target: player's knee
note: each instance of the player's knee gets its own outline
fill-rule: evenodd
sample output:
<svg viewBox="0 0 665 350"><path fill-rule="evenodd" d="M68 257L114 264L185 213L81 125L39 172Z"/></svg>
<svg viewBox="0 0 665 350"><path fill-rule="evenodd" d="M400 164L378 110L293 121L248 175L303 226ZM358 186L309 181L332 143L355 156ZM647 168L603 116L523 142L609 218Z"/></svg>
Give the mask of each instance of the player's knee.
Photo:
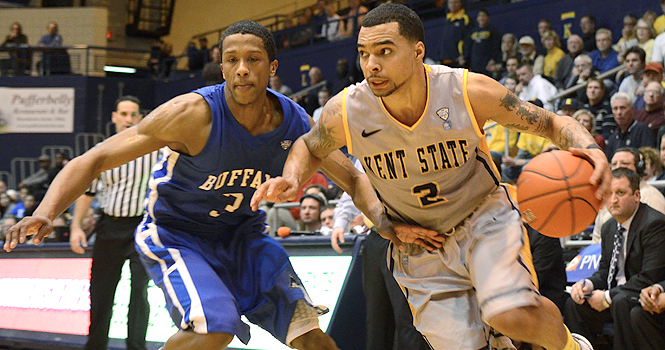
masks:
<svg viewBox="0 0 665 350"><path fill-rule="evenodd" d="M180 330L170 338L165 344L162 349L163 350L195 349L200 350L223 350L230 344L234 336L226 333L217 333L199 334L192 331L186 331Z"/></svg>
<svg viewBox="0 0 665 350"><path fill-rule="evenodd" d="M294 339L291 343L293 347L299 350L336 350L338 349L333 339L324 333L319 329L314 329Z"/></svg>

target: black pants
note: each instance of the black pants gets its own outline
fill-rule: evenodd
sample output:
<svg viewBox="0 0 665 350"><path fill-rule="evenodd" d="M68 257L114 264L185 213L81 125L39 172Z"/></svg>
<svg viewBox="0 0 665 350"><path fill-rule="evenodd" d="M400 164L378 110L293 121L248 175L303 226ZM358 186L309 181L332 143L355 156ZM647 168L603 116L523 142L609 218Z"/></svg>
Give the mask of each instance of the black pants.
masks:
<svg viewBox="0 0 665 350"><path fill-rule="evenodd" d="M591 308L587 302L581 305L574 302L569 298L566 302L564 310L564 315L565 323L571 332L581 334L593 343L602 329L603 323L612 320L614 333L613 338L613 350L628 350L639 349L633 331L631 323L631 309L639 304L627 295L622 293L618 293L612 299L612 303L609 309L599 312Z"/></svg>
<svg viewBox="0 0 665 350"><path fill-rule="evenodd" d="M121 274L122 267L127 259L130 259L131 281L131 290L127 320L127 332L126 349L131 350L146 350L145 339L150 311L147 296L149 277L139 258L134 246L134 232L142 217L126 218L117 218L106 216L102 216L96 227L97 237L93 250L90 283L90 296L91 302L89 336L84 350L106 350L108 343L108 334L113 310L115 293Z"/></svg>
<svg viewBox="0 0 665 350"><path fill-rule="evenodd" d="M422 336L413 325L413 318L407 301L386 263L386 257L389 241L373 232L367 236L363 253L363 285L366 301L366 330L367 334L366 349L377 350L407 349L412 350L429 350L430 348Z"/></svg>
<svg viewBox="0 0 665 350"><path fill-rule="evenodd" d="M637 342L640 350L655 350L665 348L665 313L651 315L640 306L639 305L631 308L631 319L633 330L637 339Z"/></svg>

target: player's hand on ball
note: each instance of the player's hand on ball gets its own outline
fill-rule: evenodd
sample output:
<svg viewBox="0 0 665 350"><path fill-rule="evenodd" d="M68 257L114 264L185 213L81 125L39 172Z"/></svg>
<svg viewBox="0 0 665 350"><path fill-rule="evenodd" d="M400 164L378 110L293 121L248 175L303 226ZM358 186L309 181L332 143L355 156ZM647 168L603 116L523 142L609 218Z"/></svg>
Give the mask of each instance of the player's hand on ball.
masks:
<svg viewBox="0 0 665 350"><path fill-rule="evenodd" d="M398 238L404 242L417 244L429 251L441 248L446 238L444 236L440 236L437 231L430 230L422 227L407 224L399 222L393 222L393 228Z"/></svg>
<svg viewBox="0 0 665 350"><path fill-rule="evenodd" d="M29 216L24 218L8 230L6 234L5 244L4 247L5 251L9 252L13 249L20 243L24 243L27 236L34 236L33 239L34 244L39 244L43 238L51 234L53 228L52 221L46 217L37 215L35 216Z"/></svg>
<svg viewBox="0 0 665 350"><path fill-rule="evenodd" d="M290 200L295 199L298 189L298 181L294 178L275 177L270 179L259 186L252 197L250 203L252 210L256 212L261 201L264 200L275 203L279 203Z"/></svg>
<svg viewBox="0 0 665 350"><path fill-rule="evenodd" d="M570 148L569 151L575 155L582 157L590 161L594 167L594 171L590 178L590 183L599 186L596 192L596 198L602 200L608 196L610 191L611 171L605 153L599 148L584 149Z"/></svg>

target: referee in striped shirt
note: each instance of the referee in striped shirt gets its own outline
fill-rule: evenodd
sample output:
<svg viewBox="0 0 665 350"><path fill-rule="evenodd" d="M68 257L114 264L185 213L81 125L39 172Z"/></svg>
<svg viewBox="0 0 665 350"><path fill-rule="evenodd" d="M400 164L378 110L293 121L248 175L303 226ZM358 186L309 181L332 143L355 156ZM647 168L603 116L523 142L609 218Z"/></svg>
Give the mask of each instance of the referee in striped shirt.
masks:
<svg viewBox="0 0 665 350"><path fill-rule="evenodd" d="M134 247L134 232L143 217L145 198L152 165L158 160L158 150L145 155L119 167L105 171L100 176L76 202L73 219L70 228L70 243L72 251L82 254L87 246L86 236L80 225L98 190L100 195L101 213L95 229L97 236L93 249L90 282L90 299L91 299L89 332L85 350L106 350L108 343L108 334L113 308L116 288L120 278L122 267L128 258L130 262L131 278L131 291L127 324L126 349L131 350L146 350L145 339L150 311L147 295L149 277L142 264ZM123 96L116 101L112 119L118 133L137 124L143 117L140 111L140 101L134 96Z"/></svg>

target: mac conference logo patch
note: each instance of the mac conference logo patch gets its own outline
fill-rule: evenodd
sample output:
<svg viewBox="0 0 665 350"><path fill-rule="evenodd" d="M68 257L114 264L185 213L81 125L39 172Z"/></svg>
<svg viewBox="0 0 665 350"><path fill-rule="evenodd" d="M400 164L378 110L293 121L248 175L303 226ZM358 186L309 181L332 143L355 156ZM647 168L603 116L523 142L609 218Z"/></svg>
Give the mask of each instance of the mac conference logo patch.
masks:
<svg viewBox="0 0 665 350"><path fill-rule="evenodd" d="M451 124L449 120L449 109L447 106L436 111L437 116L443 120L444 131L445 130L449 130L452 128Z"/></svg>
<svg viewBox="0 0 665 350"><path fill-rule="evenodd" d="M293 141L289 140L282 140L280 143L281 147L285 150L286 150L292 145Z"/></svg>

